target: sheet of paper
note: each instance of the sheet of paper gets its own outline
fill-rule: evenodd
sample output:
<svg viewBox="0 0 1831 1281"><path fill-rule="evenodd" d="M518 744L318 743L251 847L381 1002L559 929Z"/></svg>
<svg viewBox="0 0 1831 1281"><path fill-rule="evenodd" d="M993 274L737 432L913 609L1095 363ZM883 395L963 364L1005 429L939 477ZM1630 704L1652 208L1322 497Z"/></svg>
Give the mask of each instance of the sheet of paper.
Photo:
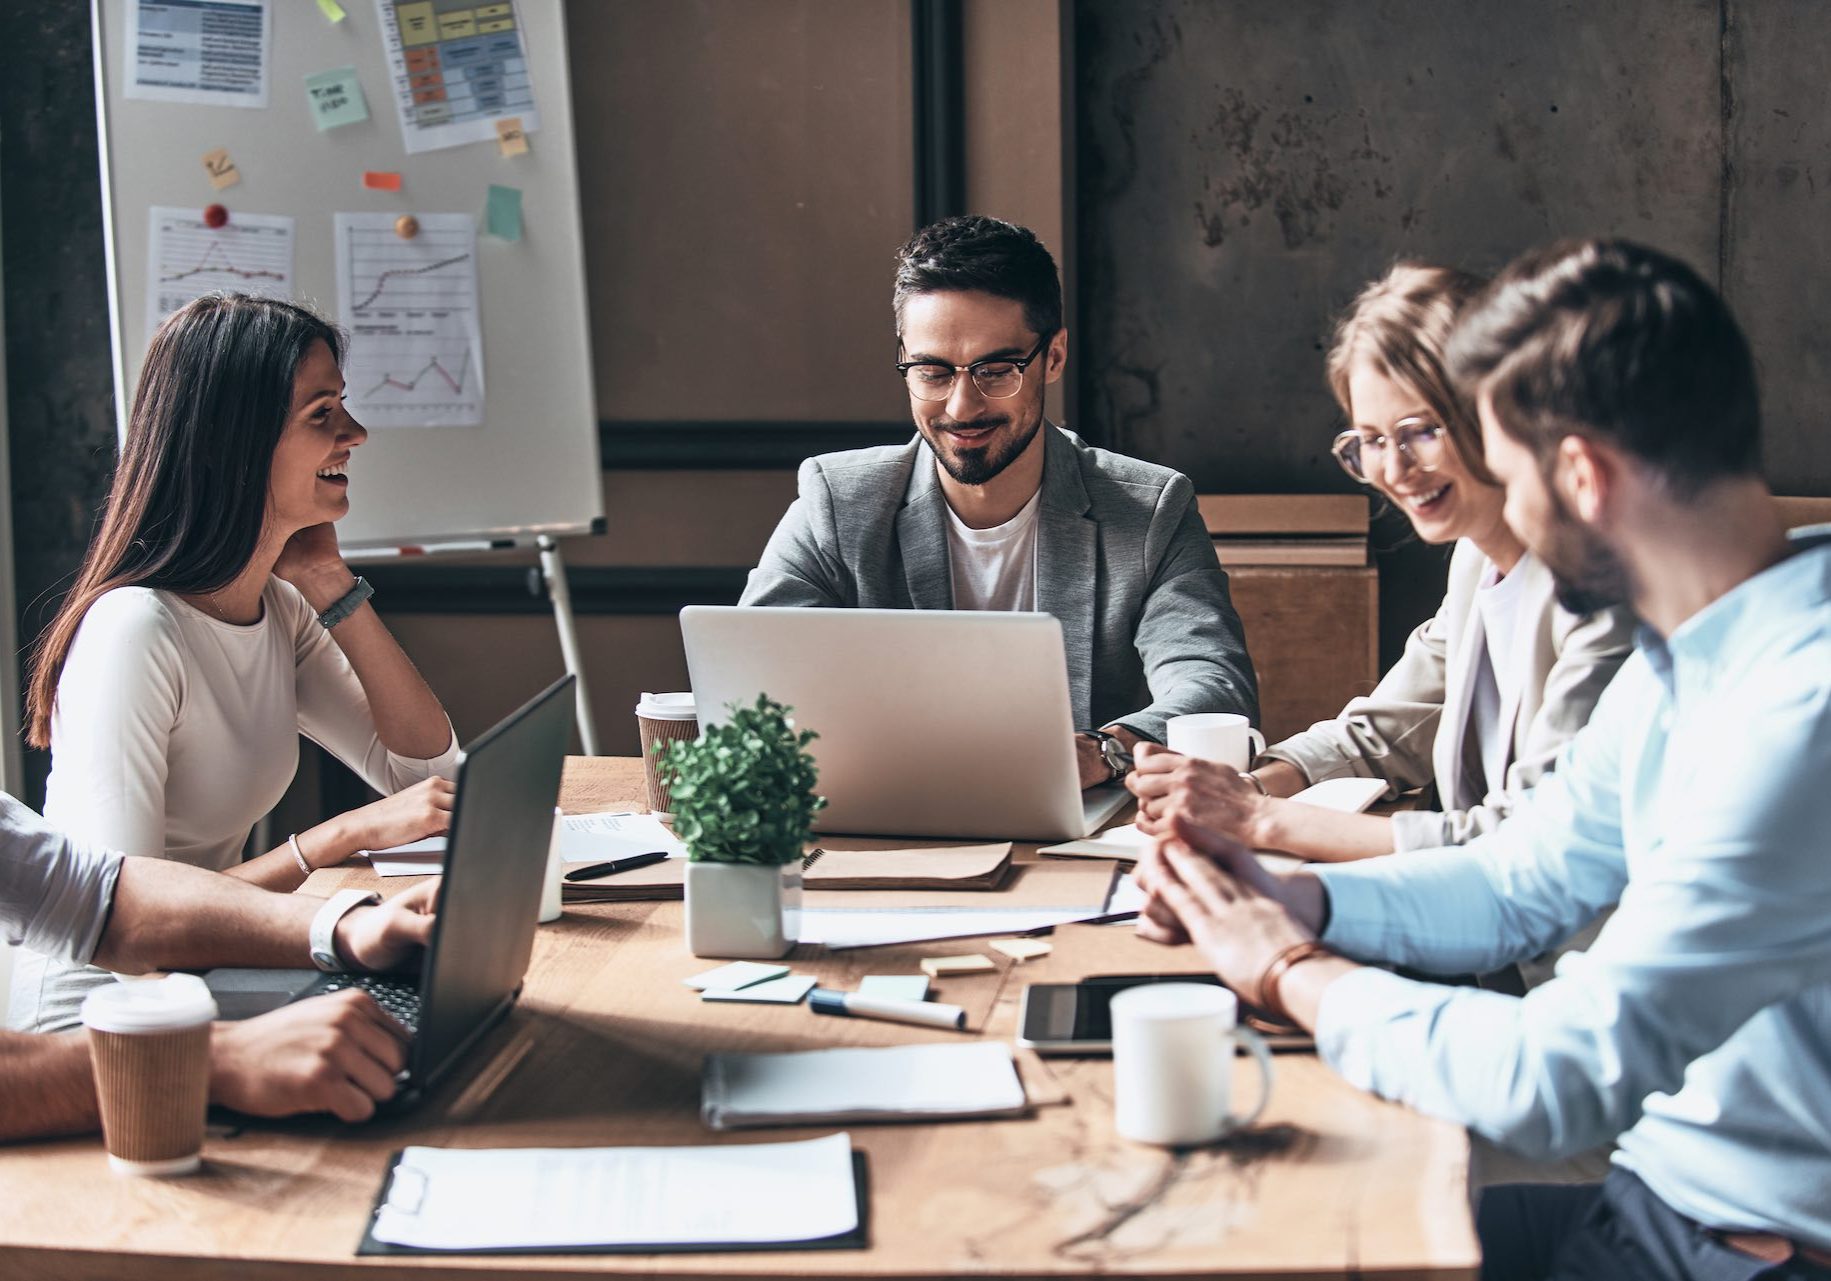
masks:
<svg viewBox="0 0 1831 1281"><path fill-rule="evenodd" d="M539 119L522 37L520 0L472 3L467 0L376 0L380 29L407 152L416 153L498 138L497 120L518 117L524 134L538 132Z"/></svg>
<svg viewBox="0 0 1831 1281"><path fill-rule="evenodd" d="M400 172L390 171L364 171L362 175L362 184L365 189L398 192L402 189L402 178Z"/></svg>
<svg viewBox="0 0 1831 1281"><path fill-rule="evenodd" d="M126 20L124 96L131 99L264 109L268 104L268 73L272 23L269 0L127 0Z"/></svg>
<svg viewBox="0 0 1831 1281"><path fill-rule="evenodd" d="M785 965L746 961L735 961L683 980L684 985L699 991L716 991L735 990L789 975L789 967Z"/></svg>
<svg viewBox="0 0 1831 1281"><path fill-rule="evenodd" d="M1088 919L1105 914L1105 904L1085 906L987 910L926 908L900 911L892 909L802 909L798 938L800 943L819 943L836 950L910 942L1016 933Z"/></svg>
<svg viewBox="0 0 1831 1281"><path fill-rule="evenodd" d="M1384 780L1354 777L1341 777L1322 781L1295 793L1290 799L1298 802L1348 813L1363 812L1387 792L1389 786Z"/></svg>
<svg viewBox="0 0 1831 1281"><path fill-rule="evenodd" d="M488 189L486 209L486 230L489 235L510 242L520 241L522 237L522 191L518 188L493 184Z"/></svg>
<svg viewBox="0 0 1831 1281"><path fill-rule="evenodd" d="M378 1211L371 1233L383 1243L427 1249L468 1250L605 1245L716 1245L817 1240L850 1232L858 1227L850 1135L843 1133L796 1143L660 1148L476 1149L407 1148L396 1166L386 1203ZM793 1189L793 1195L770 1195L768 1189Z"/></svg>
<svg viewBox="0 0 1831 1281"><path fill-rule="evenodd" d="M1044 855L1068 855L1135 860L1140 857L1151 840L1133 824L1124 824L1103 831L1094 836L1040 848L1038 852Z"/></svg>
<svg viewBox="0 0 1831 1281"><path fill-rule="evenodd" d="M288 299L294 290L295 219L287 216L234 212L226 225L213 229L204 224L202 209L154 206L149 211L149 238L146 324L149 334L165 316L198 296L216 290L231 290Z"/></svg>
<svg viewBox="0 0 1831 1281"><path fill-rule="evenodd" d="M706 1058L702 1076L702 1118L714 1128L806 1123L813 1118L889 1118L1011 1114L1024 1110L1027 1100L1014 1066L1010 1046L998 1040L907 1044L883 1048L843 1048L781 1053L713 1053Z"/></svg>
<svg viewBox="0 0 1831 1281"><path fill-rule="evenodd" d="M702 1000L710 1002L796 1004L805 998L817 981L815 976L792 974L736 989L709 989L702 993Z"/></svg>
<svg viewBox="0 0 1831 1281"><path fill-rule="evenodd" d="M475 220L468 214L418 213L419 233L407 240L395 232L395 213L337 213L334 218L340 321L351 340L345 362L346 400L352 415L368 427L479 426L484 420L483 348L478 308Z"/></svg>
<svg viewBox="0 0 1831 1281"><path fill-rule="evenodd" d="M447 841L444 836L437 836L381 850L367 851L373 872L383 877L436 875L442 873Z"/></svg>
<svg viewBox="0 0 1831 1281"><path fill-rule="evenodd" d="M319 132L342 126L359 123L369 118L369 111L355 68L346 66L319 71L305 77L307 96L314 123Z"/></svg>
<svg viewBox="0 0 1831 1281"><path fill-rule="evenodd" d="M345 20L347 14L337 0L317 0L318 6L326 19L333 23L339 23Z"/></svg>
<svg viewBox="0 0 1831 1281"><path fill-rule="evenodd" d="M623 812L564 815L561 840L562 859L569 863L610 861L658 850L667 852L670 858L685 859L686 847L654 815Z"/></svg>

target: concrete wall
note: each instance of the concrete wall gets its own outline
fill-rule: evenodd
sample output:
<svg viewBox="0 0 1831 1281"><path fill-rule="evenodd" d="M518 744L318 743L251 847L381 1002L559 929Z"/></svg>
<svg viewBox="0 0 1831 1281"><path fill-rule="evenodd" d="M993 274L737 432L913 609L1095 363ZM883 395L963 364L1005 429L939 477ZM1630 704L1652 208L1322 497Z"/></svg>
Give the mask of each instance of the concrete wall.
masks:
<svg viewBox="0 0 1831 1281"><path fill-rule="evenodd" d="M1721 286L1747 326L1764 370L1771 476L1782 491L1831 494L1831 442L1816 421L1831 389L1831 361L1821 335L1831 283L1831 101L1822 72L1831 44L1823 6L1804 0L1627 0L1603 5L1533 0L1287 0L1272 6L1190 0L1080 0L1075 11L1082 420L1116 446L1182 468L1205 490L1265 492L1350 490L1327 451L1338 419L1320 368L1332 317L1360 285L1398 257L1419 257L1490 271L1530 245L1564 235L1627 235L1684 256ZM1442 556L1404 545L1404 521L1392 515L1381 530L1387 656L1440 592Z"/></svg>

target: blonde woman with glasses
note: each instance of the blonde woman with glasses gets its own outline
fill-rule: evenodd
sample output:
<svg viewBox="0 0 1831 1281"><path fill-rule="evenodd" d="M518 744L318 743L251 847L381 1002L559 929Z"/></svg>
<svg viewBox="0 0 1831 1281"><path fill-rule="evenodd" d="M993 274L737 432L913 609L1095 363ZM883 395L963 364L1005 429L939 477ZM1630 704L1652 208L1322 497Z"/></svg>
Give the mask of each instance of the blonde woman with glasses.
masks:
<svg viewBox="0 0 1831 1281"><path fill-rule="evenodd" d="M1280 850L1317 860L1343 861L1462 843L1492 829L1553 764L1560 747L1586 722L1598 698L1631 648L1632 620L1619 607L1579 616L1557 603L1551 575L1503 519L1504 491L1483 463L1477 419L1443 373L1442 354L1455 317L1484 283L1459 271L1402 263L1363 291L1337 326L1327 365L1329 384L1349 423L1333 444L1343 469L1403 511L1426 543L1453 544L1446 595L1437 613L1412 634L1401 659L1369 696L1351 701L1338 716L1267 749L1248 774L1159 751L1142 753L1128 786L1141 798L1141 827L1158 831L1172 810L1254 848ZM1333 812L1284 799L1312 783L1347 775L1385 779L1395 791L1429 786L1435 808L1381 816Z"/></svg>

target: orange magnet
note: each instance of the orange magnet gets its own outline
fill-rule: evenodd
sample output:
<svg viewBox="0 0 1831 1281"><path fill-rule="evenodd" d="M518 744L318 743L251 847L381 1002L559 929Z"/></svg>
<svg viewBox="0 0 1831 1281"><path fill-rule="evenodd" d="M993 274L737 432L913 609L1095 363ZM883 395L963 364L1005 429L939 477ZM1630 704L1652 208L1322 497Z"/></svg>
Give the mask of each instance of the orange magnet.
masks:
<svg viewBox="0 0 1831 1281"><path fill-rule="evenodd" d="M412 214L403 214L395 221L394 226L396 233L400 238L410 240L417 236L421 226Z"/></svg>

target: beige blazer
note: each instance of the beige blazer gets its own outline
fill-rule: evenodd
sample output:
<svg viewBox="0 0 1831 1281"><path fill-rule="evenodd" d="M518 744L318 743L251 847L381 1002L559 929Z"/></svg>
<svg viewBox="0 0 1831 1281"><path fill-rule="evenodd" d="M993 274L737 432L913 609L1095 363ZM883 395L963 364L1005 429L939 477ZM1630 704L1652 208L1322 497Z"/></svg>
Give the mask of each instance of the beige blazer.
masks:
<svg viewBox="0 0 1831 1281"><path fill-rule="evenodd" d="M1323 722L1268 749L1264 755L1294 764L1311 782L1344 775L1384 778L1397 790L1433 785L1436 808L1392 815L1396 851L1464 843L1494 827L1553 764L1559 750L1587 721L1600 694L1631 650L1634 619L1624 608L1578 617L1555 603L1551 573L1533 556L1525 556L1512 572L1526 576L1515 655L1523 676L1501 706L1501 724L1510 727L1511 741L1503 778L1487 779L1471 718L1478 662L1486 643L1476 592L1490 563L1471 541L1460 540L1452 553L1446 594L1437 614L1412 633L1402 657L1369 696L1352 700L1335 720Z"/></svg>

